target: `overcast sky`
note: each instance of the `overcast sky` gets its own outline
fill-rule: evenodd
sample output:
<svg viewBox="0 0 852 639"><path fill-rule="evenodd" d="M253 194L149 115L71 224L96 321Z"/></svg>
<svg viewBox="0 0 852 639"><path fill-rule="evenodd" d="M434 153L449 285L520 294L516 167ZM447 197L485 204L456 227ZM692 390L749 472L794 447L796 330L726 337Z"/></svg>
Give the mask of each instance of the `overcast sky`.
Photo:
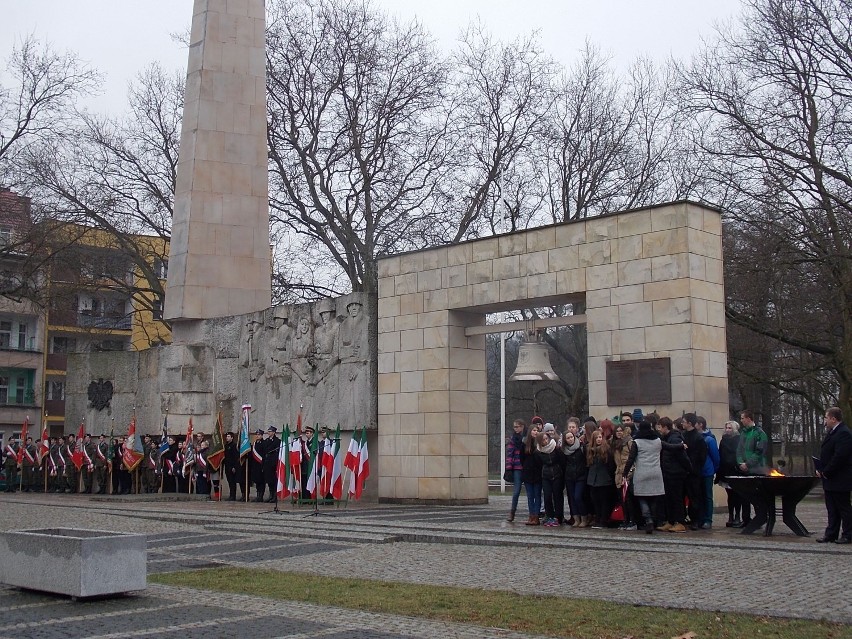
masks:
<svg viewBox="0 0 852 639"><path fill-rule="evenodd" d="M701 36L711 36L715 22L735 17L741 8L738 0L489 0L374 0L374 4L406 21L417 17L447 50L451 49L461 29L478 16L500 39L507 40L539 29L543 48L568 67L573 62L586 39L600 46L622 69L641 54L662 62L670 55L686 59L697 48ZM117 114L123 110L127 83L140 70L156 59L168 69L185 70L187 50L171 39L170 34L186 32L191 20L193 0L0 0L0 57L5 61L14 42L31 33L59 48L73 50L106 75L101 98L88 104L97 110Z"/></svg>

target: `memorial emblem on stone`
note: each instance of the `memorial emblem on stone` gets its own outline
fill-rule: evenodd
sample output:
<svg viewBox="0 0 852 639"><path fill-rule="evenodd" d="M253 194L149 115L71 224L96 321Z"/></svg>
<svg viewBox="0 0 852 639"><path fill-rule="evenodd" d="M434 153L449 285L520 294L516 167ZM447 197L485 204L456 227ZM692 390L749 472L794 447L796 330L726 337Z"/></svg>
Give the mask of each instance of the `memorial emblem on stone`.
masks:
<svg viewBox="0 0 852 639"><path fill-rule="evenodd" d="M111 400L113 395L113 385L111 381L100 378L96 381L92 381L88 387L88 397L91 407L99 411L109 406Z"/></svg>

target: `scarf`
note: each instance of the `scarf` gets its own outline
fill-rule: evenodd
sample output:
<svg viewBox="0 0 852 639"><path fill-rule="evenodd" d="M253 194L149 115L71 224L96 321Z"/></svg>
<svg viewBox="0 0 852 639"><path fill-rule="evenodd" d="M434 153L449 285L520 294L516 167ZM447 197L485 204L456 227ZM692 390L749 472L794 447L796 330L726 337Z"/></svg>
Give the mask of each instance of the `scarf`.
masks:
<svg viewBox="0 0 852 639"><path fill-rule="evenodd" d="M550 440L544 447L536 445L540 452L548 454L553 452L556 447L556 443L554 440Z"/></svg>
<svg viewBox="0 0 852 639"><path fill-rule="evenodd" d="M579 450L581 445L579 439L575 438L574 444L570 445L563 445L563 452L567 455L573 454Z"/></svg>

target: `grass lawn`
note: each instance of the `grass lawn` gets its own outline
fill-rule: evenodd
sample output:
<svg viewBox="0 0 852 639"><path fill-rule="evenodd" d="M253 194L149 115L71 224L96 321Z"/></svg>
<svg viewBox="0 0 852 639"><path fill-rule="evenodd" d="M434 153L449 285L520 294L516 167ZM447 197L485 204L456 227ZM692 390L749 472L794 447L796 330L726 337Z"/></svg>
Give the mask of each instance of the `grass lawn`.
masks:
<svg viewBox="0 0 852 639"><path fill-rule="evenodd" d="M842 639L852 639L852 626L832 623L762 617L739 614L645 607L591 600L522 595L508 592L327 577L267 570L258 571L232 567L148 575L151 582L216 591L238 593L348 608L509 629L526 633L582 639L664 639L684 637L691 639Z"/></svg>

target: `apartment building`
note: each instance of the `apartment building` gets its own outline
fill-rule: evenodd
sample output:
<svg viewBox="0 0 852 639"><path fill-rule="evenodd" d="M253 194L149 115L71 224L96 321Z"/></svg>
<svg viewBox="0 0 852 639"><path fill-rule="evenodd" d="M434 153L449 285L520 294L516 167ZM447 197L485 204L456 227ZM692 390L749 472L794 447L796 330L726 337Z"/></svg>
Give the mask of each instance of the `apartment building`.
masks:
<svg viewBox="0 0 852 639"><path fill-rule="evenodd" d="M163 301L157 288L164 288L167 271L168 241L156 236L129 235L119 240L105 231L76 224L54 223L47 229L30 233L30 213L28 200L5 190L0 195L6 199L6 215L0 214L0 242L5 232L13 245L16 238L31 238L0 252L0 264L11 279L10 286L0 296L0 431L17 432L26 415L35 423L46 421L51 436L74 431L77 425L65 424L65 388L69 353L126 350L142 350L171 341L170 329L162 320ZM7 294L33 264L37 265L32 284L20 293L27 295L18 301ZM159 280L160 287L152 286L152 280ZM34 250L42 254L36 259Z"/></svg>

